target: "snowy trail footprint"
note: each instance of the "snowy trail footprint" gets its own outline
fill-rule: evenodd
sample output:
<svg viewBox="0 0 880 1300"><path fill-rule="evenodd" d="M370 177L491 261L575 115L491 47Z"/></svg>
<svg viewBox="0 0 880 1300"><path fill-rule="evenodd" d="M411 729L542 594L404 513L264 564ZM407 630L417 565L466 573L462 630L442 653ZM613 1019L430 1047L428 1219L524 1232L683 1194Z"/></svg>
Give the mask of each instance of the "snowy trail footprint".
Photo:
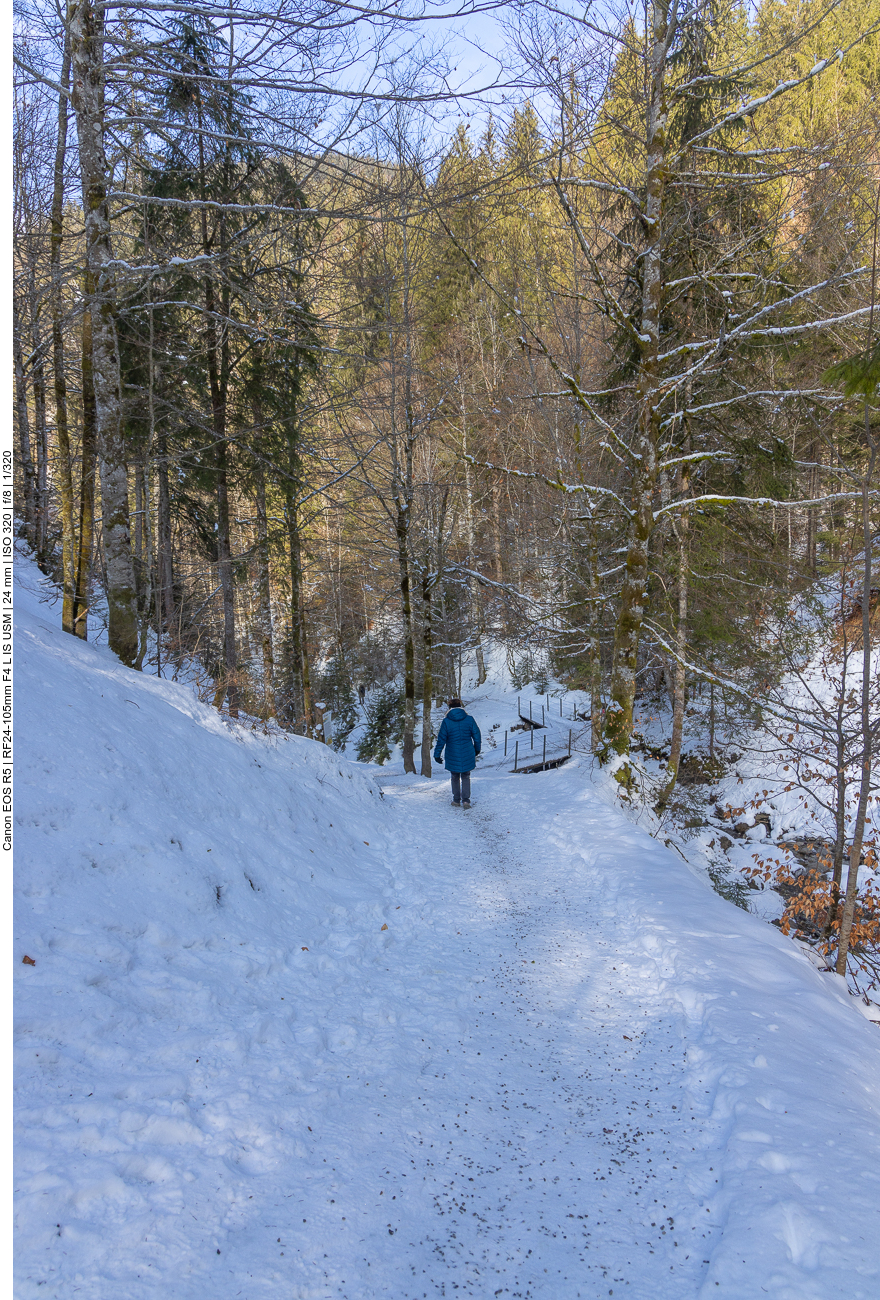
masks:
<svg viewBox="0 0 880 1300"><path fill-rule="evenodd" d="M414 947L423 965L406 973L410 991L442 969L444 1016L427 1031L422 1071L411 1087L399 1076L381 1111L383 1142L357 1141L348 1162L378 1172L374 1186L340 1187L333 1205L346 1205L346 1225L354 1218L358 1241L335 1242L327 1260L329 1295L351 1298L386 1295L405 1300L451 1295L572 1298L622 1295L644 1300L697 1296L709 1259L710 1221L693 1224L694 1196L674 1162L682 1139L680 1112L682 1049L679 1026L621 986L616 968L626 965L625 936L601 892L588 897L552 841L552 830L529 817L528 788L514 789L502 778L480 782L481 801L468 818L453 810L429 787L402 789L395 797L416 804L430 854L421 864L433 925Z"/></svg>

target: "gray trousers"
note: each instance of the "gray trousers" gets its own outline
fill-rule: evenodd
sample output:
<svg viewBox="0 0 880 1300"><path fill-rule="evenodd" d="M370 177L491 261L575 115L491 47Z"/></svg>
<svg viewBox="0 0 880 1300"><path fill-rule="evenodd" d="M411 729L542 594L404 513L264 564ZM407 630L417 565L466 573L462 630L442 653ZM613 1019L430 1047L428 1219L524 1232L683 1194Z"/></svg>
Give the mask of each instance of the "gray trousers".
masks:
<svg viewBox="0 0 880 1300"><path fill-rule="evenodd" d="M469 802L470 800L470 772L459 773L457 772L451 772L451 780L453 799L454 803L460 803L462 799Z"/></svg>

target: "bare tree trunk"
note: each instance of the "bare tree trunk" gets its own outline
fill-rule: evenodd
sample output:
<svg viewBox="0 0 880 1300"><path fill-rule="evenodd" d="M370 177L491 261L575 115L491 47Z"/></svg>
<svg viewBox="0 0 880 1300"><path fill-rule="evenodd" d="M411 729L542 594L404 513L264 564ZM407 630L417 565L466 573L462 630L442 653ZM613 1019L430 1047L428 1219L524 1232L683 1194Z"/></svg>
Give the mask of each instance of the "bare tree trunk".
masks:
<svg viewBox="0 0 880 1300"><path fill-rule="evenodd" d="M864 412L866 440L870 455L862 481L862 543L864 550L862 597L862 674L860 707L861 770L859 795L850 853L846 889L841 920L836 971L845 977L855 914L859 869L864 838L867 808L872 786L872 756L874 733L870 710L871 696L871 630L870 607L872 588L872 561L873 533L871 525L870 496L879 448L872 434L869 403L866 398Z"/></svg>
<svg viewBox="0 0 880 1300"><path fill-rule="evenodd" d="M235 614L228 485L228 451L225 432L215 445L216 493L218 517L217 539L218 567L222 593L223 621L223 668L230 715L234 717L238 715L239 709L238 664L237 660ZM225 408L222 421L225 426Z"/></svg>
<svg viewBox="0 0 880 1300"><path fill-rule="evenodd" d="M503 564L501 534L500 509L501 485L496 475L492 484L492 510L491 514L492 522L493 554L495 581L503 583Z"/></svg>
<svg viewBox="0 0 880 1300"><path fill-rule="evenodd" d="M464 387L463 382L460 387L462 410L462 449L464 460L467 545L467 568L473 570L475 539L473 513L472 468L468 457L466 413L464 399ZM475 651L478 670L477 685L482 685L486 679L486 672L481 637L481 623L478 599L473 578L468 576L467 582L468 590L469 615L475 639Z"/></svg>
<svg viewBox="0 0 880 1300"><path fill-rule="evenodd" d="M421 776L430 778L432 774L432 749L433 739L431 717L433 690L432 663L432 594L435 576L426 569L422 581L422 616L423 668L421 758Z"/></svg>
<svg viewBox="0 0 880 1300"><path fill-rule="evenodd" d="M31 448L30 425L27 398L27 391L21 340L21 323L17 300L13 295L13 341L16 411L23 482L25 536L30 547L36 552L37 544L37 478Z"/></svg>
<svg viewBox="0 0 880 1300"><path fill-rule="evenodd" d="M602 732L602 673L600 631L600 590L598 544L595 521L591 516L588 522L588 548L590 613L589 620L589 671L591 739L591 752L596 753L600 747Z"/></svg>
<svg viewBox="0 0 880 1300"><path fill-rule="evenodd" d="M288 536L290 588L290 608L291 632L296 699L294 704L298 715L295 720L295 725L302 723L304 735L311 735L314 727L313 706L310 678L310 667L304 618L301 549L298 521L298 512L295 487L289 478L286 490L286 505L285 512Z"/></svg>
<svg viewBox="0 0 880 1300"><path fill-rule="evenodd" d="M684 512L677 526L679 549L679 556L677 590L677 621L675 642L678 658L673 666L672 704L673 708L670 754L667 764L669 778L658 800L657 811L663 812L674 790L678 778L681 756L686 699L686 671L682 662L687 644L687 617L688 595L687 566L687 518Z"/></svg>
<svg viewBox="0 0 880 1300"><path fill-rule="evenodd" d="M838 919L840 905L843 863L845 855L846 831L846 798L848 786L846 768L846 737L844 725L844 715L846 692L842 690L837 693L836 710L834 805L835 825L835 840L832 857L832 871L829 912L824 929L824 938L829 938ZM844 683L848 658L848 648L846 642L846 632L844 627L843 665Z"/></svg>
<svg viewBox="0 0 880 1300"><path fill-rule="evenodd" d="M153 596L152 589L152 571L153 565L148 476L144 458L134 468L136 512L135 549L137 596L139 619L139 645L134 667L140 670L147 650Z"/></svg>
<svg viewBox="0 0 880 1300"><path fill-rule="evenodd" d="M157 611L159 628L164 627L170 636L174 615L173 565L167 436L161 427L157 432L156 443L157 451L156 466L158 490L157 513L157 568L158 574Z"/></svg>
<svg viewBox="0 0 880 1300"><path fill-rule="evenodd" d="M134 516L134 543L133 550L135 582L139 613L141 612L144 558L143 553L143 483L140 465L136 462L134 468L135 511Z"/></svg>
<svg viewBox="0 0 880 1300"><path fill-rule="evenodd" d="M214 706L220 708L228 695L230 716L237 716L239 707L233 574L232 570L228 483L227 411L229 365L228 346L228 295L225 290L221 294L220 314L221 322L218 338L218 306L212 273L208 270L203 283L205 310L205 335L214 445L214 467L217 514L217 559L223 610L223 650L220 676L214 698ZM200 195L203 201L208 200L201 103L198 107L198 146ZM208 257L217 250L209 237L207 211L204 207L200 217L203 256ZM225 233L221 216L220 251L225 247Z"/></svg>
<svg viewBox="0 0 880 1300"><path fill-rule="evenodd" d="M41 570L47 575L50 571L50 558L48 552L49 508L48 473L48 439L46 409L46 385L42 343L39 327L39 305L37 299L34 267L31 265L29 277L29 314L31 333L31 366L34 404L34 448L36 455L35 471L36 475L36 544L37 562Z"/></svg>
<svg viewBox="0 0 880 1300"><path fill-rule="evenodd" d="M269 550L264 467L258 457L255 463L255 490L257 529L258 599L263 675L263 684L267 716L274 716L276 711L275 696L275 679L269 562Z"/></svg>
<svg viewBox="0 0 880 1300"><path fill-rule="evenodd" d="M672 525L678 542L676 649L678 657L674 665L673 708L671 743L668 764L669 779L658 800L657 810L662 812L670 799L678 779L683 738L683 730L686 702L686 670L683 662L687 645L687 629L689 582L689 516L687 510L683 510L678 521ZM690 493L690 476L685 465L681 474L679 486L680 497L687 499ZM688 436L683 443L684 452L689 452L691 443Z"/></svg>
<svg viewBox="0 0 880 1300"><path fill-rule="evenodd" d="M404 772L415 774L414 751L415 705L414 634L411 598L408 529L411 506L396 493L397 502L396 521L399 579L404 635L404 711L403 754Z"/></svg>
<svg viewBox="0 0 880 1300"><path fill-rule="evenodd" d="M120 378L110 220L106 187L107 169L103 133L104 120L103 11L90 0L74 0L68 11L72 67L72 100L77 122L85 220L87 303L91 313L93 378L98 453L101 463L103 544L106 567L110 646L125 664L132 665L137 652L137 613L130 539L127 467L120 418Z"/></svg>
<svg viewBox="0 0 880 1300"><path fill-rule="evenodd" d="M60 498L62 530L62 586L63 592L62 629L73 634L76 578L73 480L69 428L63 328L63 309L61 263L63 236L64 176L68 122L68 102L66 93L61 93L58 102L58 119L53 178L53 192L50 222L51 314L56 435L58 458L56 476ZM62 92L69 87L70 59L69 44L66 31L60 79Z"/></svg>
<svg viewBox="0 0 880 1300"><path fill-rule="evenodd" d="M817 575L817 551L818 507L811 507L807 509L806 528L806 558L809 577L815 579ZM809 470L807 495L810 499L814 499L819 495L820 485L819 469L815 466ZM811 460L816 461L820 452L820 445L817 440L813 442L811 453Z"/></svg>
<svg viewBox="0 0 880 1300"><path fill-rule="evenodd" d="M96 459L96 418L93 382L91 313L87 306L82 318L82 422L79 544L77 550L73 615L75 635L87 641L88 631L87 627L94 527Z"/></svg>
<svg viewBox="0 0 880 1300"><path fill-rule="evenodd" d="M216 305L213 283L208 275L205 281L206 345L212 412L212 422L214 437L214 470L217 513L217 563L222 596L223 622L223 653L221 675L214 701L216 707L220 707L228 695L230 715L237 716L238 706L236 635L228 489L228 451L226 435L227 390L224 342L218 345L216 322ZM202 243L207 251L209 247L206 229ZM207 221L203 212L203 224Z"/></svg>
<svg viewBox="0 0 880 1300"><path fill-rule="evenodd" d="M649 545L653 528L653 495L657 474L659 347L662 276L663 215L666 166L666 62L672 31L669 22L670 0L654 0L652 11L653 40L650 57L646 176L647 194L645 217L649 241L642 262L641 318L638 333L640 357L636 388L638 408L637 446L638 454L633 477L632 504L625 572L615 633L610 693L613 706L606 715L605 738L619 755L627 754L632 730L638 650L649 576Z"/></svg>

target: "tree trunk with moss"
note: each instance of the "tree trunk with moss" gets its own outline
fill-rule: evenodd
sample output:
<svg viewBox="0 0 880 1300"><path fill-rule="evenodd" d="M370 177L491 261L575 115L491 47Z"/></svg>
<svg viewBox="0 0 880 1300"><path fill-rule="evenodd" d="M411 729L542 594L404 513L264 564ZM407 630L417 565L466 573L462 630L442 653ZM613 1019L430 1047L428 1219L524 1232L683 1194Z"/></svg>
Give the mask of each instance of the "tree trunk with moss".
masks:
<svg viewBox="0 0 880 1300"><path fill-rule="evenodd" d="M659 341L661 318L664 195L666 176L667 89L666 84L667 57L672 37L669 0L656 0L653 4L647 114L646 199L642 222L648 242L642 260L642 287L638 336L639 362L636 386L637 412L637 457L633 480L625 571L615 632L610 689L611 705L605 719L604 736L611 749L622 756L628 752L632 729L639 641L645 610L649 573L649 548L654 525L653 500L658 470Z"/></svg>

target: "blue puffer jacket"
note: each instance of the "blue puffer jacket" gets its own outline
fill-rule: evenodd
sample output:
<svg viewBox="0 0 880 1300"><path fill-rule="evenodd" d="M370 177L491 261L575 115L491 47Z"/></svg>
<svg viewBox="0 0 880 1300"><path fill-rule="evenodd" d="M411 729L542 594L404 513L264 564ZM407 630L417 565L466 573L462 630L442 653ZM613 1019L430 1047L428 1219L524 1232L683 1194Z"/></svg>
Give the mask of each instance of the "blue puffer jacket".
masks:
<svg viewBox="0 0 880 1300"><path fill-rule="evenodd" d="M445 746L445 769L451 772L469 772L474 769L476 757L481 751L481 735L477 722L462 708L457 707L450 710L441 724L434 751L434 760L439 763Z"/></svg>

